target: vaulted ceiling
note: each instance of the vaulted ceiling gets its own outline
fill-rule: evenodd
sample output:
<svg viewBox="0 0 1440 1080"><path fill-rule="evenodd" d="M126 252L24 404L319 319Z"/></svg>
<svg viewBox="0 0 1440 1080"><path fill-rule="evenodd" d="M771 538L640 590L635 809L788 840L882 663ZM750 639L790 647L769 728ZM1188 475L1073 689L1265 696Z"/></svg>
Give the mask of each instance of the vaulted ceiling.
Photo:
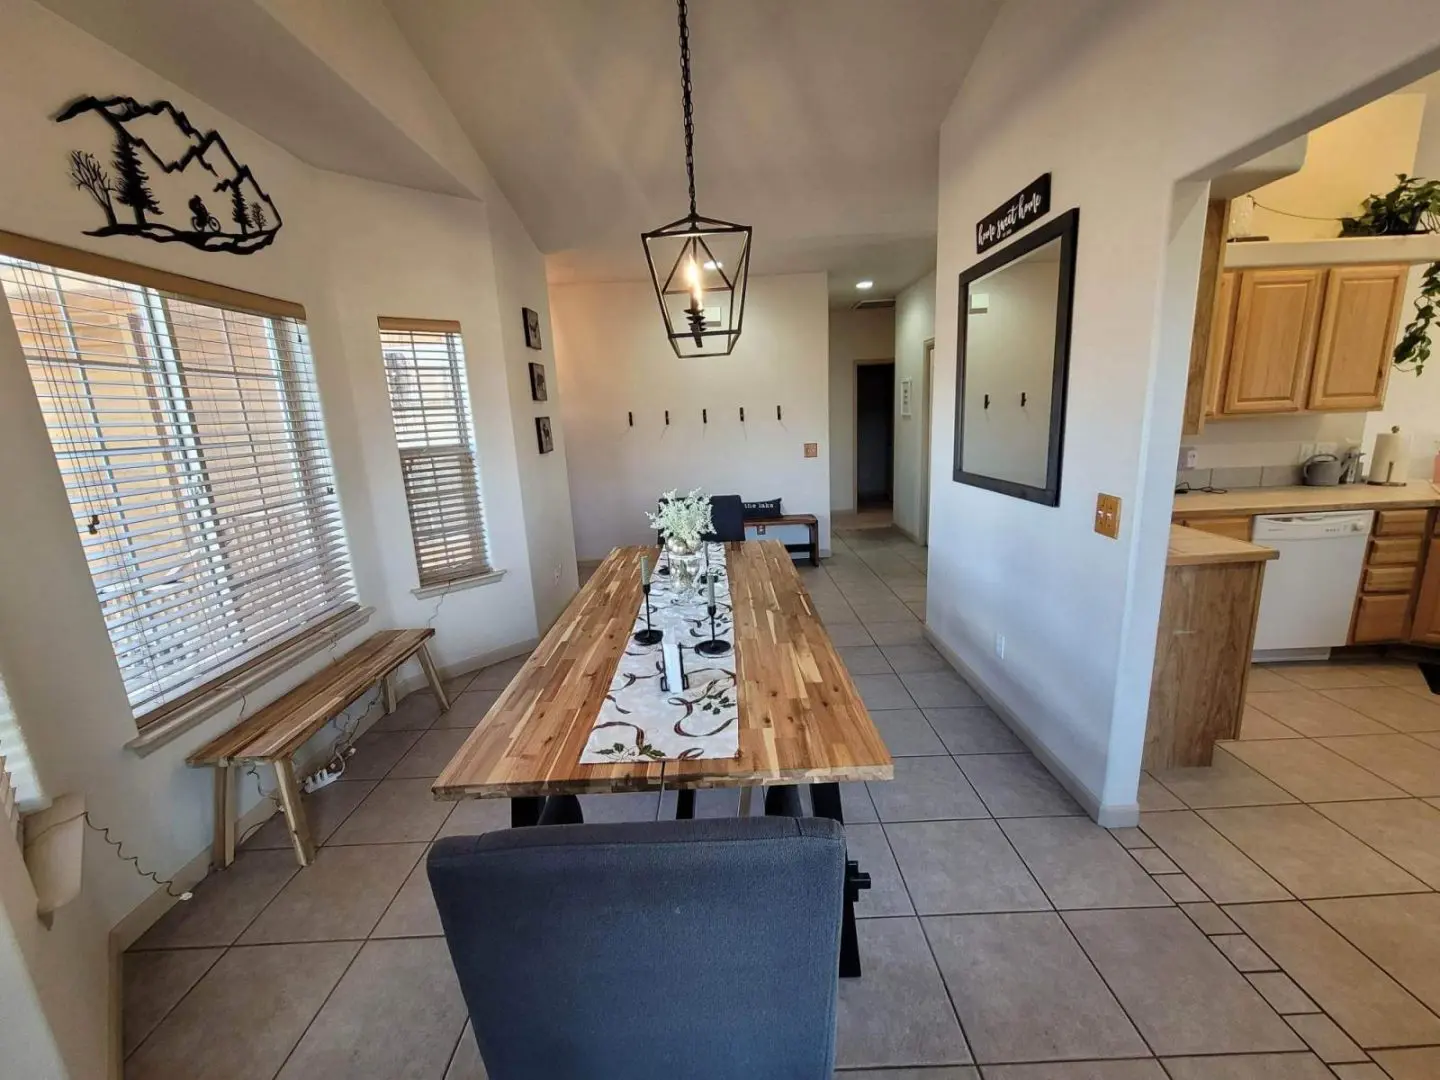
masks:
<svg viewBox="0 0 1440 1080"><path fill-rule="evenodd" d="M939 127L999 5L984 0L691 0L689 17L695 102L697 188L701 211L755 226L755 271L824 269L876 278L878 293L921 275L933 258ZM637 233L683 215L686 208L676 17L674 0L427 0L390 0L387 6L550 262L552 279L636 276L645 270ZM908 280L885 282L882 265Z"/></svg>
<svg viewBox="0 0 1440 1080"><path fill-rule="evenodd" d="M445 118L478 153L547 258L551 281L626 279L645 275L638 233L682 215L686 208L676 14L674 0L243 0L197 5L191 0L42 0L47 6L317 166L451 194L465 193L466 183L424 151L436 145L419 114L384 108L381 91L403 85L415 101L430 95ZM754 225L754 273L827 270L835 302L851 299L856 277L876 280L871 296L891 295L933 266L939 127L993 19L999 0L690 0L698 193L701 212ZM374 61L337 72L329 51L350 45Z"/></svg>

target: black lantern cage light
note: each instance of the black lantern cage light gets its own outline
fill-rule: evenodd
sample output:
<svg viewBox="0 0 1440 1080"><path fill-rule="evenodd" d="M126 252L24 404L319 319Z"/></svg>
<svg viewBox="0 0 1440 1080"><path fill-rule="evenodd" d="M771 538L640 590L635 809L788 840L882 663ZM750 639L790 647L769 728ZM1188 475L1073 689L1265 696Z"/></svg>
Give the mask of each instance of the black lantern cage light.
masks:
<svg viewBox="0 0 1440 1080"><path fill-rule="evenodd" d="M741 334L748 281L751 227L701 215L697 212L694 169L692 88L686 0L677 0L678 12L689 215L642 235L651 278L665 323L667 336L678 358L730 355Z"/></svg>

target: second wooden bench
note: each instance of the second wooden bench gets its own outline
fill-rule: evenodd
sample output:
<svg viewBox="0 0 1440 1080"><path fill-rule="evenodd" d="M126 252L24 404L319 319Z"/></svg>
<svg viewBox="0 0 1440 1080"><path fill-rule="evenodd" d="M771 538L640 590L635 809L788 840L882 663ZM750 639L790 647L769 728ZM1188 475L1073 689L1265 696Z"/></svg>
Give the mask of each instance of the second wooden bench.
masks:
<svg viewBox="0 0 1440 1080"><path fill-rule="evenodd" d="M314 847L301 801L293 760L294 753L331 720L380 682L387 714L396 707L392 675L397 668L412 656L417 656L442 712L450 706L426 644L435 631L429 628L388 630L379 632L272 703L264 707L187 757L187 765L215 767L215 835L212 862L217 868L230 865L235 858L236 830L234 768L250 763L269 763L275 768L279 801L299 863L305 867L314 859Z"/></svg>

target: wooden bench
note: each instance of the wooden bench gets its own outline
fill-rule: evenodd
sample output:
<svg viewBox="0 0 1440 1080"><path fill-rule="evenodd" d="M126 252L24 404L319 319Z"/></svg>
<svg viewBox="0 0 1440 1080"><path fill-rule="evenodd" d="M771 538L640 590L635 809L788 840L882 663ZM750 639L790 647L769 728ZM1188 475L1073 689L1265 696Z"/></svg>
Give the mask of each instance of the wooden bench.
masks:
<svg viewBox="0 0 1440 1080"><path fill-rule="evenodd" d="M786 549L792 553L808 550L809 559L812 566L820 566L819 528L818 519L814 514L784 514L777 517L745 520L744 524L747 529L754 527L760 536L765 536L768 527L773 526L795 525L808 527L809 535L809 545L785 545Z"/></svg>
<svg viewBox="0 0 1440 1080"><path fill-rule="evenodd" d="M276 775L279 800L300 865L308 866L314 858L314 847L302 805L293 760L294 753L326 724L380 682L387 715L397 707L392 675L404 661L416 655L443 712L450 706L426 644L435 631L429 628L388 630L380 632L187 757L187 765L215 767L215 832L212 862L218 869L234 862L236 841L235 766L250 763L272 763Z"/></svg>

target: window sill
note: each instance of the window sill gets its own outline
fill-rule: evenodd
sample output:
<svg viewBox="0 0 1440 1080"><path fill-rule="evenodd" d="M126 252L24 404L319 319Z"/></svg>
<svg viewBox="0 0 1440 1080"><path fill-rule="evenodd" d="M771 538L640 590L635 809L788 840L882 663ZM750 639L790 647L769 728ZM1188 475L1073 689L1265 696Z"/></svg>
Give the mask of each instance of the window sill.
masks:
<svg viewBox="0 0 1440 1080"><path fill-rule="evenodd" d="M501 580L508 571L503 570L493 570L448 582L418 587L411 590L413 595L419 599L445 595L450 593L495 583Z"/></svg>
<svg viewBox="0 0 1440 1080"><path fill-rule="evenodd" d="M374 613L374 607L364 607L324 628L325 632L308 635L259 665L245 670L233 679L219 685L186 707L148 727L124 746L142 757L147 756L244 697L257 687L281 675L316 653L330 647L334 642L364 625Z"/></svg>

